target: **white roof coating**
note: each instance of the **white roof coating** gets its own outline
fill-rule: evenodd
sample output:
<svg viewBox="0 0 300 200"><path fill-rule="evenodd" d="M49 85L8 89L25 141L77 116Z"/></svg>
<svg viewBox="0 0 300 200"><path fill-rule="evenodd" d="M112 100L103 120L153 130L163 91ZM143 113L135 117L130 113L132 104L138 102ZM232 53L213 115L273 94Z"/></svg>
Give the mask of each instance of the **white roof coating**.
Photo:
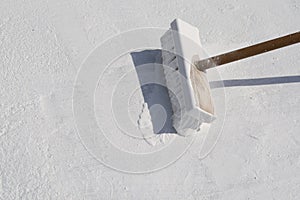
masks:
<svg viewBox="0 0 300 200"><path fill-rule="evenodd" d="M234 1L216 0L162 1L72 0L39 1L35 0L21 1L1 0L0 5L0 177L0 199L8 200L17 199L211 199L300 199L300 193L300 84L300 63L299 44L287 47L218 68L209 75L216 104L220 103L222 119L203 134L185 138L176 135L170 125L168 109L160 104L168 99L165 89L150 84L161 81L156 64L160 45L159 40L173 19L180 18L199 28L201 44L209 57L215 55L298 31L300 22L300 3L296 0L246 0ZM137 66L150 64L143 69L141 74Z"/></svg>

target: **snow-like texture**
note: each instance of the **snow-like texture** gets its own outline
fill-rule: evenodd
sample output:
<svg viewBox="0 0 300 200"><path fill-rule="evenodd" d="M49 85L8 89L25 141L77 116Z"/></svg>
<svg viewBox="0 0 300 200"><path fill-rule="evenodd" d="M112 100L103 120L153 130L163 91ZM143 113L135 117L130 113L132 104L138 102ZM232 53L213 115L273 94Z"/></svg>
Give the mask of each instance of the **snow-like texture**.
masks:
<svg viewBox="0 0 300 200"><path fill-rule="evenodd" d="M175 136L169 133L164 133L156 134L154 130L153 131L152 119L150 118L154 118L156 117L151 117L150 111L154 112L161 114L158 109L162 110L164 109L159 108L158 105L154 106L151 107L151 111L150 110L147 103L144 103L143 106L142 110L139 116L138 122L138 126L141 131L142 136L144 140L152 146L155 146L159 144L164 144L173 137ZM163 118L160 116L156 116L157 119L161 120Z"/></svg>
<svg viewBox="0 0 300 200"><path fill-rule="evenodd" d="M53 0L49 1L37 0L18 1L14 0L0 0L0 7L0 199L6 200L21 199L151 199L183 199L187 200L198 199L222 200L245 199L263 200L268 199L300 199L300 95L299 79L300 69L299 44L295 45L219 68L219 72L228 85L225 89L226 116L221 136L214 150L203 160L199 159L199 144L196 140L189 149L179 160L168 167L154 173L137 175L122 173L111 169L101 164L88 153L80 141L76 132L72 110L72 92L76 74L83 60L97 45L113 35L132 29L144 27L158 27L167 28L172 20L178 17L194 25L199 29L201 42L208 55L214 55L297 31L299 31L300 5L298 0L242 0L236 1L214 0L192 0L188 1L168 0L135 1L105 0ZM137 122L143 103L137 105L132 103L137 112L132 121ZM252 86L249 81L253 83L257 78L265 80L260 85ZM121 69L117 68L111 76L121 76ZM275 77L284 77L283 81L271 84ZM223 90L216 84L212 91ZM145 143L129 147L137 149ZM129 61L124 64L133 67Z"/></svg>

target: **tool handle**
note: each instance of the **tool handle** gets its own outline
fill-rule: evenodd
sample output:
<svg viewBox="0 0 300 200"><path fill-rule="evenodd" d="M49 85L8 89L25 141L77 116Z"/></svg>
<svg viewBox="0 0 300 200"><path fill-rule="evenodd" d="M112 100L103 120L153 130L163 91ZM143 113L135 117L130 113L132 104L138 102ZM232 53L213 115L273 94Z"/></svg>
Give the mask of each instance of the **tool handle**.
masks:
<svg viewBox="0 0 300 200"><path fill-rule="evenodd" d="M264 42L254 45L226 53L205 59L197 61L194 63L197 68L202 71L211 68L218 66L236 61L267 52L287 46L298 43L300 42L300 31L295 33L291 34L278 38Z"/></svg>

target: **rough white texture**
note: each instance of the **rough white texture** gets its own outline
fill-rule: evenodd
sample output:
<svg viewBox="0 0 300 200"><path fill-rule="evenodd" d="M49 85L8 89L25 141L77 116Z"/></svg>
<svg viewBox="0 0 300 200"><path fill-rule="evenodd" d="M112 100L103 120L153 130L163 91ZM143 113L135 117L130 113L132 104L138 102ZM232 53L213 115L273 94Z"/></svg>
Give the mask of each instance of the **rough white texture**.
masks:
<svg viewBox="0 0 300 200"><path fill-rule="evenodd" d="M5 200L20 199L212 199L300 199L300 112L299 83L230 87L226 88L226 117L221 138L213 152L203 160L198 159L198 144L194 143L182 158L169 167L155 173L142 175L125 174L109 169L98 162L85 150L75 131L71 105L72 89L76 74L82 61L95 46L112 35L134 28L154 26L166 28L173 19L178 17L189 22L199 28L202 45L212 55L286 34L299 30L300 6L298 0L244 0L236 1L214 0L167 1L155 0L148 1L90 0L60 0L46 1L30 0L26 1L2 0L0 4L0 177L0 198ZM299 44L277 51L235 63L219 69L224 80L233 79L247 79L284 76L295 76L300 74Z"/></svg>

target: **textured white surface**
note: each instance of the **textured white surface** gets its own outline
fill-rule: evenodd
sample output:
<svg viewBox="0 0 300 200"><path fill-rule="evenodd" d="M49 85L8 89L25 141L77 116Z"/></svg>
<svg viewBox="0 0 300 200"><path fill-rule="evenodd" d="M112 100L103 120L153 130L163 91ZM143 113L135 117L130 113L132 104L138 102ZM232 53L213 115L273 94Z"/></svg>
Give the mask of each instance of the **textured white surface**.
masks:
<svg viewBox="0 0 300 200"><path fill-rule="evenodd" d="M157 1L89 1L67 0L41 1L35 0L21 1L3 0L0 4L0 144L0 198L5 200L18 199L217 199L300 199L300 112L299 83L230 87L226 88L226 117L222 134L216 147L210 155L203 160L199 160L197 144L193 145L182 158L169 167L154 173L141 175L124 174L110 169L97 162L85 149L77 136L73 119L71 98L74 80L81 63L92 49L112 35L128 30L140 27L167 27L174 18L182 18L199 28L201 42L211 55L223 52L246 45L255 43L299 30L300 18L300 5L298 0L254 0L227 1L223 0ZM299 44L218 69L224 79L244 79L300 75Z"/></svg>

